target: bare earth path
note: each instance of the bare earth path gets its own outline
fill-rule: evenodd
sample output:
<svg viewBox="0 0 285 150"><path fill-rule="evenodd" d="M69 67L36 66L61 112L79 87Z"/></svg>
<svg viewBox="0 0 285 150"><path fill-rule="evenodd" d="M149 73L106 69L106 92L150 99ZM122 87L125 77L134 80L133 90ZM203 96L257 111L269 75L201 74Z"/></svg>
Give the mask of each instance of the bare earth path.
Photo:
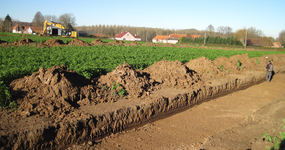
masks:
<svg viewBox="0 0 285 150"><path fill-rule="evenodd" d="M219 133L224 133L228 128L230 132L234 132L231 128L247 119L254 114L254 112L271 103L275 100L283 96L285 87L285 74L276 74L271 82L263 82L257 85L252 86L244 90L241 90L219 98L206 102L182 112L154 122L146 124L144 126L109 136L99 141L96 141L96 144L90 146L86 143L79 145L75 145L68 149L131 149L129 150L138 149L199 149L202 147L206 149L222 149L213 147L223 141L222 137L214 143L210 143L215 141L215 135ZM244 130L243 136L249 135L246 139L254 139L255 135L250 133L260 134L265 133L264 129L258 132L253 129ZM232 146L232 140L225 144L231 145L226 148L227 149L240 149L240 147ZM251 141L243 141L245 147L249 145ZM285 117L284 113L276 117ZM237 137L243 139L245 137Z"/></svg>

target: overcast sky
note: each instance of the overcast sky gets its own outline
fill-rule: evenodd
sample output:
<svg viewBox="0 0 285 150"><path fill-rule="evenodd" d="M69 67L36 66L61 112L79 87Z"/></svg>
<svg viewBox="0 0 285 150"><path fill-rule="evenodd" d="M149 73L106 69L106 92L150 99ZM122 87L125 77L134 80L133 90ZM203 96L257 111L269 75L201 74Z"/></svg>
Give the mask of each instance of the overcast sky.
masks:
<svg viewBox="0 0 285 150"><path fill-rule="evenodd" d="M16 19L25 22L32 22L35 15L39 10L44 15L54 15L58 17L65 13L71 13L75 16L77 26L88 25L127 25L135 27L146 27L170 29L192 29L205 30L208 25L212 24L216 29L220 26L229 26L235 31L242 28L254 27L259 30L263 31L265 36L278 37L280 32L285 29L284 8L285 4L285 0L215 0L129 0L50 0L46 1L36 0L15 1L9 0L1 0L0 7L0 17L4 20L8 13L12 19Z"/></svg>

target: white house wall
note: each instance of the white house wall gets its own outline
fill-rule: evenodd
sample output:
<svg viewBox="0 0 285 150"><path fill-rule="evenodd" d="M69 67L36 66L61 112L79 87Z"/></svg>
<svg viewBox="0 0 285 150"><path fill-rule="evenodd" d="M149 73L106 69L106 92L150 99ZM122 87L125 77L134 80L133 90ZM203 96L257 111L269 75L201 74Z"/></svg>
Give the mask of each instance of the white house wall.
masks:
<svg viewBox="0 0 285 150"><path fill-rule="evenodd" d="M121 37L121 40L131 41L135 41L135 37L133 35L132 37L132 33L131 35L128 31L126 34Z"/></svg>

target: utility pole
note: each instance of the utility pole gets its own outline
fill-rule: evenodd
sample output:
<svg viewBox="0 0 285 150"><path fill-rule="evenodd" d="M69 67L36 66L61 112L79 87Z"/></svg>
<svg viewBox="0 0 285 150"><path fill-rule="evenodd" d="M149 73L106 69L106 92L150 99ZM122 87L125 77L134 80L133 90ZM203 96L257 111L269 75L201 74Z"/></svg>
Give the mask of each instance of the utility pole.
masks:
<svg viewBox="0 0 285 150"><path fill-rule="evenodd" d="M207 27L206 29L205 32L204 43L204 47L206 45L206 41L207 35L206 36L207 31Z"/></svg>
<svg viewBox="0 0 285 150"><path fill-rule="evenodd" d="M245 43L245 50L247 47L247 30L246 30Z"/></svg>

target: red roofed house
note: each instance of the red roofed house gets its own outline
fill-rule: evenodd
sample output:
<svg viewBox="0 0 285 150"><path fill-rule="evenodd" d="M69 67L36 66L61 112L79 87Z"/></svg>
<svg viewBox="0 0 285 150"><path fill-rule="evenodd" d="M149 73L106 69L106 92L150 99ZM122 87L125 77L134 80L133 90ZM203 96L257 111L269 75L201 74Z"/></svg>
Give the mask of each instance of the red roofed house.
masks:
<svg viewBox="0 0 285 150"><path fill-rule="evenodd" d="M28 27L26 26L23 31L23 33L30 34L39 34L41 32L42 28L43 27L32 27L34 26Z"/></svg>
<svg viewBox="0 0 285 150"><path fill-rule="evenodd" d="M115 35L115 39L118 40L134 41L141 41L141 37L137 35L133 36L130 32L126 31L127 32L123 32L119 34Z"/></svg>
<svg viewBox="0 0 285 150"><path fill-rule="evenodd" d="M186 34L170 34L169 36L165 35L158 35L151 40L155 43L169 43L176 44L179 40L180 38L185 37L186 37Z"/></svg>
<svg viewBox="0 0 285 150"><path fill-rule="evenodd" d="M12 33L23 33L24 27L20 25L15 25L12 30Z"/></svg>

